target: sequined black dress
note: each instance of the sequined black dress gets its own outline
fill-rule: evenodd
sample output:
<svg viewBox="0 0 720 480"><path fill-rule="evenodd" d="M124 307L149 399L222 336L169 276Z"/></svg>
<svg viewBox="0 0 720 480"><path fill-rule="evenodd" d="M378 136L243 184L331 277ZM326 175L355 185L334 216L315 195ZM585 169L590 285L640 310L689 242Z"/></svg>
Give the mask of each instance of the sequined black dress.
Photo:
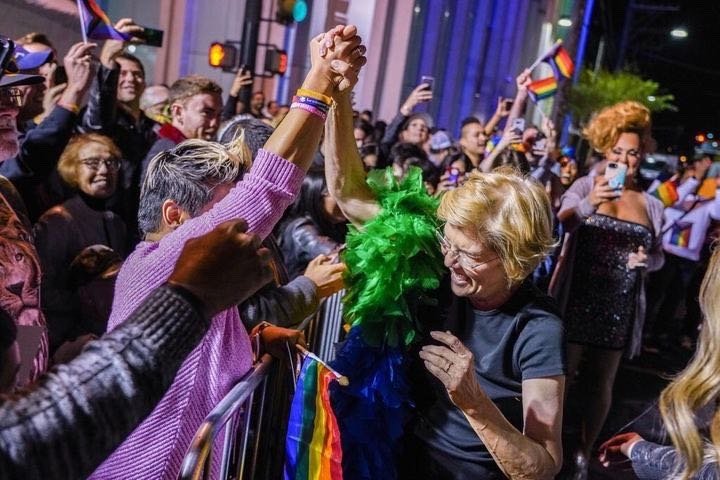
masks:
<svg viewBox="0 0 720 480"><path fill-rule="evenodd" d="M628 256L642 246L649 252L652 244L653 234L646 226L599 214L593 214L585 220L576 232L576 251L571 279L571 284L565 313L566 337L568 342L616 350L624 349L630 339L641 285L641 270L627 268Z"/></svg>

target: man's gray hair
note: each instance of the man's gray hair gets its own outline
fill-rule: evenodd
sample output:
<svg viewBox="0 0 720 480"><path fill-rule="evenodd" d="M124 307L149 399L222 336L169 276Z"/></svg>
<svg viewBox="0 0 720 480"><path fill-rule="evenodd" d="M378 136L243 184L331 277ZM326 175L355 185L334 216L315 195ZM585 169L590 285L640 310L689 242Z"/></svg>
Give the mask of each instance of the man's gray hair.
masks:
<svg viewBox="0 0 720 480"><path fill-rule="evenodd" d="M189 139L171 149L159 153L150 162L141 188L138 220L140 228L145 234L160 231L162 216L162 204L169 199L173 200L194 218L211 199L213 189L218 185L237 181L250 166L250 154L241 141L227 147L218 143L197 139Z"/></svg>

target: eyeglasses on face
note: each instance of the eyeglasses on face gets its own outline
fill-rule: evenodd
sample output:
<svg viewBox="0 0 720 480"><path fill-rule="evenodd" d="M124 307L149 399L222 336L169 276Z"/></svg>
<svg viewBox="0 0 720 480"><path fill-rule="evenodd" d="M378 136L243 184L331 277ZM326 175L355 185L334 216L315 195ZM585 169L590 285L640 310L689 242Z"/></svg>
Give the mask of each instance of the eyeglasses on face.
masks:
<svg viewBox="0 0 720 480"><path fill-rule="evenodd" d="M95 171L99 170L100 166L103 165L109 170L113 171L117 171L120 167L120 160L114 157L107 158L93 157L80 160L81 163L88 168Z"/></svg>
<svg viewBox="0 0 720 480"><path fill-rule="evenodd" d="M436 231L436 236L440 245L441 251L444 256L450 255L452 259L465 269L471 271L476 270L482 266L493 261L500 257L494 256L485 260L481 260L482 255L474 255L456 248L451 244L444 234L439 231Z"/></svg>

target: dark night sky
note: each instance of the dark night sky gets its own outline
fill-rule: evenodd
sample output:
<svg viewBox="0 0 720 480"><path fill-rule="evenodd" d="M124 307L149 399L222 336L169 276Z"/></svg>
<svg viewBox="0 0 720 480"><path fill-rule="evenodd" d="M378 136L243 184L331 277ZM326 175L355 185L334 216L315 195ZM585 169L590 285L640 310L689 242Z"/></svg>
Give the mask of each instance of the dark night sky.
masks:
<svg viewBox="0 0 720 480"><path fill-rule="evenodd" d="M711 131L720 136L720 21L720 0L686 1L635 0L645 5L677 6L681 9L676 12L660 12L636 11L626 55L627 64L642 76L659 82L663 93L673 93L678 111L653 115L654 135L662 148L673 146L687 153L696 133ZM614 68L618 55L625 16L629 0L596 0L592 32L586 58L592 62L595 58L599 38L603 35L608 43L604 63L606 67ZM685 26L690 36L682 40L675 40L668 34L676 26Z"/></svg>

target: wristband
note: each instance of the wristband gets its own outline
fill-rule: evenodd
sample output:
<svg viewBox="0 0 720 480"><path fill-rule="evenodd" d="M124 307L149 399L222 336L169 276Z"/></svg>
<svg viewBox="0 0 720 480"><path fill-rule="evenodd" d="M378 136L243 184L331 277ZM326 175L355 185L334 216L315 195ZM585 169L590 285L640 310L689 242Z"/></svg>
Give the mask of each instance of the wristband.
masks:
<svg viewBox="0 0 720 480"><path fill-rule="evenodd" d="M311 97L303 96L294 96L291 103L298 103L307 104L315 107L325 112L326 114L330 107L330 106L322 101Z"/></svg>
<svg viewBox="0 0 720 480"><path fill-rule="evenodd" d="M301 109L306 111L320 118L324 121L327 119L327 114L321 110L313 106L307 104L295 102L296 103L291 104L291 109Z"/></svg>
<svg viewBox="0 0 720 480"><path fill-rule="evenodd" d="M304 96L314 98L322 101L328 105L330 105L334 102L332 98L319 92L313 90L302 88L297 89L297 96Z"/></svg>

